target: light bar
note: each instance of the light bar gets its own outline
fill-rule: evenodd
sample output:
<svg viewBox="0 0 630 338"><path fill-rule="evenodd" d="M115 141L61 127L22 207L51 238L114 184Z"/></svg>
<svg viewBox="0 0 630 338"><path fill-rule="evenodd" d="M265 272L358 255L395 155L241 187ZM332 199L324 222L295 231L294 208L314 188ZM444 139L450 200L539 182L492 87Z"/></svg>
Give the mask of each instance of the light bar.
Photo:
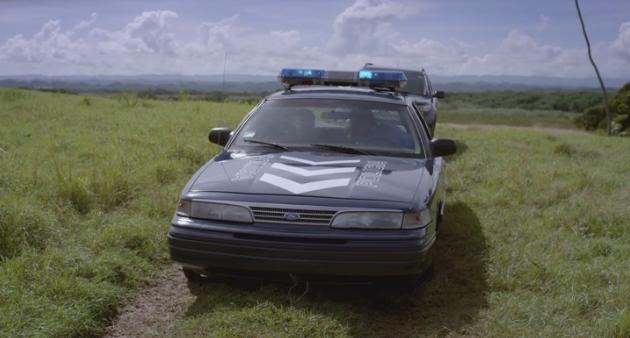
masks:
<svg viewBox="0 0 630 338"><path fill-rule="evenodd" d="M356 77L357 75L356 71L326 71L326 73L324 81L324 85L335 86L357 86L357 81Z"/></svg>
<svg viewBox="0 0 630 338"><path fill-rule="evenodd" d="M284 84L289 86L296 85L312 85L323 84L323 80L326 72L324 70L312 69L303 69L283 68L278 77L279 81Z"/></svg>
<svg viewBox="0 0 630 338"><path fill-rule="evenodd" d="M386 88L392 90L397 90L405 86L407 82L407 78L403 71L398 71L360 70L359 72L351 71L328 71L317 69L283 68L278 76L278 80L288 88L295 85L318 85L341 86L363 86L373 88Z"/></svg>
<svg viewBox="0 0 630 338"><path fill-rule="evenodd" d="M405 86L407 82L407 78L404 72L398 71L382 71L362 70L358 72L358 83L360 86L377 87L399 89Z"/></svg>

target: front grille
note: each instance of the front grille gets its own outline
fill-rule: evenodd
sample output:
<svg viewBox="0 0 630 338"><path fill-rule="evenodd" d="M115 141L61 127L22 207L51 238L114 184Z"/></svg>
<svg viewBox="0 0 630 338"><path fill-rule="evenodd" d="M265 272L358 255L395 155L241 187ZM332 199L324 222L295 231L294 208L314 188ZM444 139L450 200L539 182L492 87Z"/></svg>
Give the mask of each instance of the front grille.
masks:
<svg viewBox="0 0 630 338"><path fill-rule="evenodd" d="M329 225L336 211L334 210L313 210L301 209L283 208L261 207L255 207L250 207L256 222L290 224L313 225Z"/></svg>

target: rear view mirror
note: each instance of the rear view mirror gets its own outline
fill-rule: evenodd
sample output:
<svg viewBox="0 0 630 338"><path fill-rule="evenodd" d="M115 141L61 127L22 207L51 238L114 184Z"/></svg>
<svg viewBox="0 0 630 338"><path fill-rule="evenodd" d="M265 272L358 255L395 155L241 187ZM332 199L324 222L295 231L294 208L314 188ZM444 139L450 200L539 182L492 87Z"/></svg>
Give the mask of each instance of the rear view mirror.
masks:
<svg viewBox="0 0 630 338"><path fill-rule="evenodd" d="M448 139L433 139L430 144L432 153L434 157L439 157L452 155L456 153L457 149L456 143L452 140Z"/></svg>
<svg viewBox="0 0 630 338"><path fill-rule="evenodd" d="M433 97L438 98L444 98L445 96L445 92L443 91L436 91L433 95Z"/></svg>
<svg viewBox="0 0 630 338"><path fill-rule="evenodd" d="M209 133L208 138L210 142L218 145L225 146L229 140L231 132L231 129L221 127L223 128L215 128L211 129Z"/></svg>

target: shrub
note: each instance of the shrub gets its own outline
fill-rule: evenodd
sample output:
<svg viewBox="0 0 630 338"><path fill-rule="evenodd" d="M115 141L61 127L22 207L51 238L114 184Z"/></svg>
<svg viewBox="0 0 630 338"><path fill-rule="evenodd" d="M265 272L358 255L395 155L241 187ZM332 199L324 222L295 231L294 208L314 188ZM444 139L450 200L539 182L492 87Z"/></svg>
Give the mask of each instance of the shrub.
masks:
<svg viewBox="0 0 630 338"><path fill-rule="evenodd" d="M94 174L90 183L90 187L94 195L96 200L103 211L109 211L113 209L124 205L133 198L134 192L134 188L128 173L126 173L116 167L109 166L102 169Z"/></svg>
<svg viewBox="0 0 630 338"><path fill-rule="evenodd" d="M554 149L554 153L564 155L570 157L574 155L576 153L576 149L572 146L566 143L559 143Z"/></svg>
<svg viewBox="0 0 630 338"><path fill-rule="evenodd" d="M24 250L29 248L40 250L46 246L46 241L50 234L51 224L50 215L46 214L40 206L33 205L32 200L21 199L5 198L0 201L0 260L16 256Z"/></svg>
<svg viewBox="0 0 630 338"><path fill-rule="evenodd" d="M8 102L12 102L16 101L25 97L25 94L21 91L14 89L10 89L6 90L3 90L0 94L0 99L3 101Z"/></svg>
<svg viewBox="0 0 630 338"><path fill-rule="evenodd" d="M613 133L620 134L625 130L630 129L630 82L628 82L619 90L610 102L610 107L612 114L617 116L613 117L612 125ZM606 127L606 115L604 107L600 104L589 108L584 111L584 113L575 119L575 125L586 130L605 129Z"/></svg>
<svg viewBox="0 0 630 338"><path fill-rule="evenodd" d="M135 107L139 104L139 99L137 95L132 94L128 93L124 93L118 97L118 101L121 102L124 107L129 108Z"/></svg>
<svg viewBox="0 0 630 338"><path fill-rule="evenodd" d="M82 100L81 99L81 104L85 106L91 106L91 98L87 96L84 96Z"/></svg>
<svg viewBox="0 0 630 338"><path fill-rule="evenodd" d="M68 204L79 213L84 214L88 213L92 209L93 203L93 198L88 190L86 180L72 176L68 177L62 177L60 176L58 180L57 193L57 197L63 204Z"/></svg>
<svg viewBox="0 0 630 338"><path fill-rule="evenodd" d="M576 126L588 130L595 130L599 128L601 124L606 122L605 120L606 116L605 109L601 105L589 108L581 115L576 118L575 121Z"/></svg>
<svg viewBox="0 0 630 338"><path fill-rule="evenodd" d="M180 90L178 98L179 101L188 101L190 96L188 90L184 88Z"/></svg>

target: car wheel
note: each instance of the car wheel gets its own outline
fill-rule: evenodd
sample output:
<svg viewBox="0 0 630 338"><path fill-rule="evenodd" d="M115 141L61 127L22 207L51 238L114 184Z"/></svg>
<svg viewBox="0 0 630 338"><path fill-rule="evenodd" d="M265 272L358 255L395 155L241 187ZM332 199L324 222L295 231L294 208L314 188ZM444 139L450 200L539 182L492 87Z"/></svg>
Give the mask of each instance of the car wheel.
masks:
<svg viewBox="0 0 630 338"><path fill-rule="evenodd" d="M189 282L200 282L203 278L199 272L198 271L187 268L182 268L183 273Z"/></svg>
<svg viewBox="0 0 630 338"><path fill-rule="evenodd" d="M196 296L202 294L203 285L202 283L204 278L198 271L186 268L182 268L182 271L187 280L187 285L190 293Z"/></svg>
<svg viewBox="0 0 630 338"><path fill-rule="evenodd" d="M212 282L221 283L230 281L230 278L226 276L214 274L210 271L202 271L186 268L182 268L182 270L189 283L195 283L200 284L206 282Z"/></svg>
<svg viewBox="0 0 630 338"><path fill-rule="evenodd" d="M434 264L432 261L431 263L427 269L425 271L420 278L421 283L426 283L431 282L434 278Z"/></svg>

